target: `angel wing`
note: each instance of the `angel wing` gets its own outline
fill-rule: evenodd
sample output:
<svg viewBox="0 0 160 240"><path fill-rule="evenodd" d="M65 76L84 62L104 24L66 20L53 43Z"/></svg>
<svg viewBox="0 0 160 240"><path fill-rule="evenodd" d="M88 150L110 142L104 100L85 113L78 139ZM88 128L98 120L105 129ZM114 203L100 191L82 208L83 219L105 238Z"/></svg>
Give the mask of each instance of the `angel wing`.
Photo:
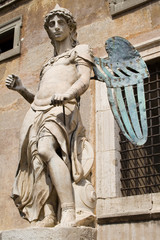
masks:
<svg viewBox="0 0 160 240"><path fill-rule="evenodd" d="M108 54L108 58L94 58L95 64L94 71L96 79L106 83L107 90L109 102L114 116L122 132L127 139L136 145L142 145L146 142L148 134L146 111L144 89L143 79L149 77L149 73L146 65L137 50L133 47L129 41L121 37L116 36L108 39L105 43L105 47Z"/></svg>

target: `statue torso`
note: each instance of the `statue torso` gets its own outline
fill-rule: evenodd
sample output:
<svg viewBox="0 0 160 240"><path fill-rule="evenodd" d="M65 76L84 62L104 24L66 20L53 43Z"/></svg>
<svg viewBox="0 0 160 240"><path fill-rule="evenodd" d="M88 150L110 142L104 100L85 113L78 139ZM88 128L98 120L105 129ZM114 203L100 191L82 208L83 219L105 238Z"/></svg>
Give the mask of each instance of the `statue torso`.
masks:
<svg viewBox="0 0 160 240"><path fill-rule="evenodd" d="M64 93L75 83L78 78L78 72L76 67L76 63L73 58L71 50L57 57L51 59L43 68L41 74L41 79L38 91L35 96L34 103L37 106L43 106L50 105L52 96L56 93Z"/></svg>
<svg viewBox="0 0 160 240"><path fill-rule="evenodd" d="M79 60L85 62L85 61L90 62L92 62L92 58L91 54L90 49L87 45L79 45L74 48L63 53L63 54L59 55L56 57L52 57L43 67L40 76L40 81L39 88L35 96L34 102L32 104L32 108L36 110L41 110L46 109L50 106L52 95L60 93L64 93L77 81L79 77L79 73L78 72L77 67Z"/></svg>

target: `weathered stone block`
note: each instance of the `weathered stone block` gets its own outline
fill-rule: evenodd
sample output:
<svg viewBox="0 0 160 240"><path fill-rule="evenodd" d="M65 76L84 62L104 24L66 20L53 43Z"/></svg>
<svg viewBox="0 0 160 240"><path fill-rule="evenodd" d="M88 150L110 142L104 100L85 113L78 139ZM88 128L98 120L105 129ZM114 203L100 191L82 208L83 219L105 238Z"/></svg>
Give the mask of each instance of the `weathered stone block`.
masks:
<svg viewBox="0 0 160 240"><path fill-rule="evenodd" d="M92 228L80 227L63 228L59 227L54 227L56 228L33 228L23 229L19 229L4 231L0 233L0 239L3 240L96 240L97 238L96 230Z"/></svg>

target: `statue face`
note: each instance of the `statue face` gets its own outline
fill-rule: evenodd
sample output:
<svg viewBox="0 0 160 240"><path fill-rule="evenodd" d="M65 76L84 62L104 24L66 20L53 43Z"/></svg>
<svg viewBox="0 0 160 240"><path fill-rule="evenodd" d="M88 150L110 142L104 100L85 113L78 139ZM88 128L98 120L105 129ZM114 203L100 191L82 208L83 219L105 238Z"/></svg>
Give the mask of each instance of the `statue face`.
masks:
<svg viewBox="0 0 160 240"><path fill-rule="evenodd" d="M50 37L54 39L56 41L62 41L66 39L70 34L70 30L68 25L66 21L62 16L56 15L52 17L51 18L49 22L49 33Z"/></svg>

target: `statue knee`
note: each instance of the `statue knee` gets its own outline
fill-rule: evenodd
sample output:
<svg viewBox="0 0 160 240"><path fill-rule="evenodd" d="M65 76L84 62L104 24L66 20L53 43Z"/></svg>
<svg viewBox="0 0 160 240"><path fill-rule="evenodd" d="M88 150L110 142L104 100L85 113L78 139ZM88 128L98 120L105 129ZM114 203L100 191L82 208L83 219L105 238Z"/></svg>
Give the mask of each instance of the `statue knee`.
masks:
<svg viewBox="0 0 160 240"><path fill-rule="evenodd" d="M52 141L44 138L41 138L38 143L38 153L42 160L46 162L48 162L54 155L55 153L56 155L56 151L55 149Z"/></svg>
<svg viewBox="0 0 160 240"><path fill-rule="evenodd" d="M47 161L48 161L49 156L47 147L42 145L38 146L38 153L42 160L46 162Z"/></svg>

